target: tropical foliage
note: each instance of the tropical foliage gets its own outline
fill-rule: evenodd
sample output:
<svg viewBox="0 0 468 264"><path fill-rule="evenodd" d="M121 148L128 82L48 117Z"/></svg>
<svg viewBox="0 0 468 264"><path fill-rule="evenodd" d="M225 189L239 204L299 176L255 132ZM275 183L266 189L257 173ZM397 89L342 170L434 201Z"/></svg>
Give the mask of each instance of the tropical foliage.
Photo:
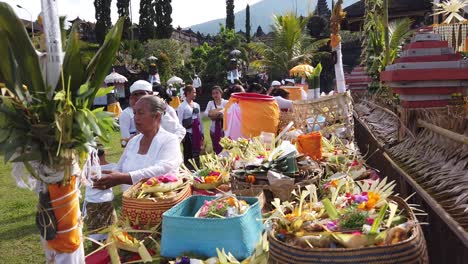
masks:
<svg viewBox="0 0 468 264"><path fill-rule="evenodd" d="M57 87L51 87L47 85L41 73L38 57L21 21L10 6L4 3L0 3L0 32L3 38L0 44L0 74L6 85L2 90L0 106L0 151L4 156L5 162L10 160L15 155L14 161L23 161L28 169L30 161L37 161L53 169L65 171L65 183L69 176L69 168L73 159L84 156L94 141L96 136L106 142L109 138L109 133L114 127L114 120L110 113L105 112L101 109L90 110L95 96L103 95L109 91L98 92L103 81L114 60L114 56L118 49L124 20L120 19L107 35L103 44L87 66L82 64L81 48L77 32L77 25L74 25L68 39L63 63L62 76ZM34 172L30 170L34 177Z"/></svg>
<svg viewBox="0 0 468 264"><path fill-rule="evenodd" d="M181 44L180 42L170 39L154 39L152 40L148 40L143 46L144 53L146 58L153 55L158 58L158 62L157 62L159 74L162 82L164 82L170 78L174 74L178 73L183 66L184 61L189 57L190 49L187 44Z"/></svg>
<svg viewBox="0 0 468 264"><path fill-rule="evenodd" d="M366 13L363 31L367 33L364 35L362 59L362 64L365 65L368 73L373 79L373 87L378 85L380 78L380 72L384 70L386 66L392 63L398 54L404 41L412 35L413 31L411 28L413 22L411 19L407 18L394 21L387 25L383 15L384 11L383 1L366 1ZM389 46L385 46L385 38L388 37ZM388 36L386 36L386 32L388 32ZM386 54L388 54L388 60Z"/></svg>
<svg viewBox="0 0 468 264"><path fill-rule="evenodd" d="M315 41L304 32L307 21L298 17L292 13L288 13L283 16L274 16L274 23L272 27L273 33L273 39L272 46L269 46L264 43L252 43L248 46L260 54L262 58L254 62L254 64L259 64L265 67L269 68L274 77L282 77L287 76L289 69L301 63L310 63L313 57L313 56L318 55L317 49L326 44L328 40L324 39Z"/></svg>
<svg viewBox="0 0 468 264"><path fill-rule="evenodd" d="M193 49L190 59L186 65L186 71L190 74L198 73L201 77L204 80L222 85L225 82L226 70L228 63L231 51L236 49L241 51L241 55L239 59L247 61L247 53L243 44L243 38L235 33L234 30L230 30L221 25L219 34L215 37L213 45L209 45L205 43Z"/></svg>

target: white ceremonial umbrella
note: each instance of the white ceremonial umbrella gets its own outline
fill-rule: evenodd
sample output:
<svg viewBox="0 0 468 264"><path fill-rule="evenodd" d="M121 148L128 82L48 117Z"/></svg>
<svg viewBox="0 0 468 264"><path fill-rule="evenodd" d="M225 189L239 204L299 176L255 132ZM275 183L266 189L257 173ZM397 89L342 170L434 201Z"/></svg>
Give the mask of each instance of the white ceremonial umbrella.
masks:
<svg viewBox="0 0 468 264"><path fill-rule="evenodd" d="M170 78L167 82L167 84L179 84L183 83L183 81L180 77L174 76Z"/></svg>
<svg viewBox="0 0 468 264"><path fill-rule="evenodd" d="M113 72L107 76L106 76L104 81L106 84L111 83L124 83L128 81L128 79L124 76L120 74L115 72L115 70L113 70Z"/></svg>

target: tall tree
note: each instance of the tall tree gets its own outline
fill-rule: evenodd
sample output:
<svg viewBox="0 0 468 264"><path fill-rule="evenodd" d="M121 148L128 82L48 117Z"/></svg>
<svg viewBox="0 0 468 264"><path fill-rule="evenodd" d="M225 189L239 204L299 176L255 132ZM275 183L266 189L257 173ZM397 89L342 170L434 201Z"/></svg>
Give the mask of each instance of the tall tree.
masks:
<svg viewBox="0 0 468 264"><path fill-rule="evenodd" d="M139 37L141 41L144 41L154 38L155 27L154 25L155 19L155 15L154 10L152 4L152 0L141 0L140 3L140 8L139 29L140 32Z"/></svg>
<svg viewBox="0 0 468 264"><path fill-rule="evenodd" d="M249 4L247 4L246 9L246 24L245 29L246 27L246 42L249 43L250 41L251 28L250 19L250 8Z"/></svg>
<svg viewBox="0 0 468 264"><path fill-rule="evenodd" d="M95 11L95 15L96 21L95 32L97 41L102 44L104 41L106 33L108 32L112 24L110 14L111 0L96 0L94 1Z"/></svg>
<svg viewBox="0 0 468 264"><path fill-rule="evenodd" d="M265 34L262 29L260 25L257 27L257 29L255 35L256 37L260 37L264 35L265 35Z"/></svg>
<svg viewBox="0 0 468 264"><path fill-rule="evenodd" d="M235 29L235 25L234 6L234 0L226 0L226 28L234 30Z"/></svg>
<svg viewBox="0 0 468 264"><path fill-rule="evenodd" d="M172 12L171 0L155 0L154 5L155 12L156 32L156 38L159 39L166 39L171 37L173 28L172 27L172 20L171 16Z"/></svg>
<svg viewBox="0 0 468 264"><path fill-rule="evenodd" d="M282 16L274 16L272 28L273 32L273 37L271 46L265 44L260 42L254 42L249 44L249 47L262 56L262 58L254 63L267 67L271 71L271 75L277 78L281 78L288 75L289 69L301 63L308 63L315 56L319 55L318 48L319 48L327 44L328 39L313 41L304 31L307 21L304 19L302 20L293 13L289 12Z"/></svg>
<svg viewBox="0 0 468 264"><path fill-rule="evenodd" d="M119 17L121 17L125 16L124 29L123 27L122 38L125 39L130 39L131 35L131 23L130 19L129 6L130 0L117 0L117 6Z"/></svg>
<svg viewBox="0 0 468 264"><path fill-rule="evenodd" d="M318 0L316 9L316 13L318 13L314 15L317 15L326 17L330 17L331 16L331 12L328 6L327 1L328 0Z"/></svg>

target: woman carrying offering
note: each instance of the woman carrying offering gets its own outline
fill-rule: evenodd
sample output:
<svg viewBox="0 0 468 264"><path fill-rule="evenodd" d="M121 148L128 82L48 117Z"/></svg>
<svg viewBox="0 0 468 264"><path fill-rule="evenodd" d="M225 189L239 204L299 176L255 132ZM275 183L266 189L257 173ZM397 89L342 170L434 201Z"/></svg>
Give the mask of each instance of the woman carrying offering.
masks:
<svg viewBox="0 0 468 264"><path fill-rule="evenodd" d="M164 130L161 126L161 119L165 109L165 102L161 99L155 96L148 95L140 98L136 103L134 107L134 120L136 128L140 133L132 138L128 143L117 165L116 170L102 170L103 176L93 184L95 188L106 189L124 183L123 190L125 190L131 185L138 182L142 179L176 173L182 161L182 157L177 136Z"/></svg>
<svg viewBox="0 0 468 264"><path fill-rule="evenodd" d="M211 119L210 134L212 142L213 149L216 154L218 154L223 150L219 142L222 137L224 137L223 124L223 110L228 101L222 98L222 90L219 85L212 88L212 96L213 100L208 102L207 106L205 110L204 115Z"/></svg>
<svg viewBox="0 0 468 264"><path fill-rule="evenodd" d="M200 112L200 108L199 104L193 101L196 96L196 92L192 85L186 85L184 89L185 99L183 103L179 107L177 111L179 119L183 127L186 128L186 134L184 140L182 141L184 150L184 163L188 168L193 169L193 168L189 162L190 159L194 159L198 167L199 164L199 158L200 152L202 148L204 139L203 132L203 127Z"/></svg>

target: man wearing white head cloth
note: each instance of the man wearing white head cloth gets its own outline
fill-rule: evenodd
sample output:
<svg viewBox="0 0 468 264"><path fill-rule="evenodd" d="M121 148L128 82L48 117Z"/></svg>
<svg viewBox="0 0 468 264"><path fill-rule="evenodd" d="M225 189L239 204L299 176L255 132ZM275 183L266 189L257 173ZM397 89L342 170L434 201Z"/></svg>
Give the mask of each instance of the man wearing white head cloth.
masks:
<svg viewBox="0 0 468 264"><path fill-rule="evenodd" d="M122 147L125 147L128 141L134 136L138 133L134 123L134 119L133 106L141 97L152 94L156 95L159 93L153 93L152 86L150 83L144 80L139 80L130 86L130 93L129 106L122 113L119 120L120 127L122 139L121 140ZM161 120L161 126L167 131L176 135L180 141L184 138L185 134L185 130L182 126L178 126L179 122L176 115L170 111L168 114L163 114Z"/></svg>
<svg viewBox="0 0 468 264"><path fill-rule="evenodd" d="M272 82L270 87L267 91L267 95L271 95L271 93L274 89L279 88L280 88L281 84L281 82L275 80L275 81Z"/></svg>

